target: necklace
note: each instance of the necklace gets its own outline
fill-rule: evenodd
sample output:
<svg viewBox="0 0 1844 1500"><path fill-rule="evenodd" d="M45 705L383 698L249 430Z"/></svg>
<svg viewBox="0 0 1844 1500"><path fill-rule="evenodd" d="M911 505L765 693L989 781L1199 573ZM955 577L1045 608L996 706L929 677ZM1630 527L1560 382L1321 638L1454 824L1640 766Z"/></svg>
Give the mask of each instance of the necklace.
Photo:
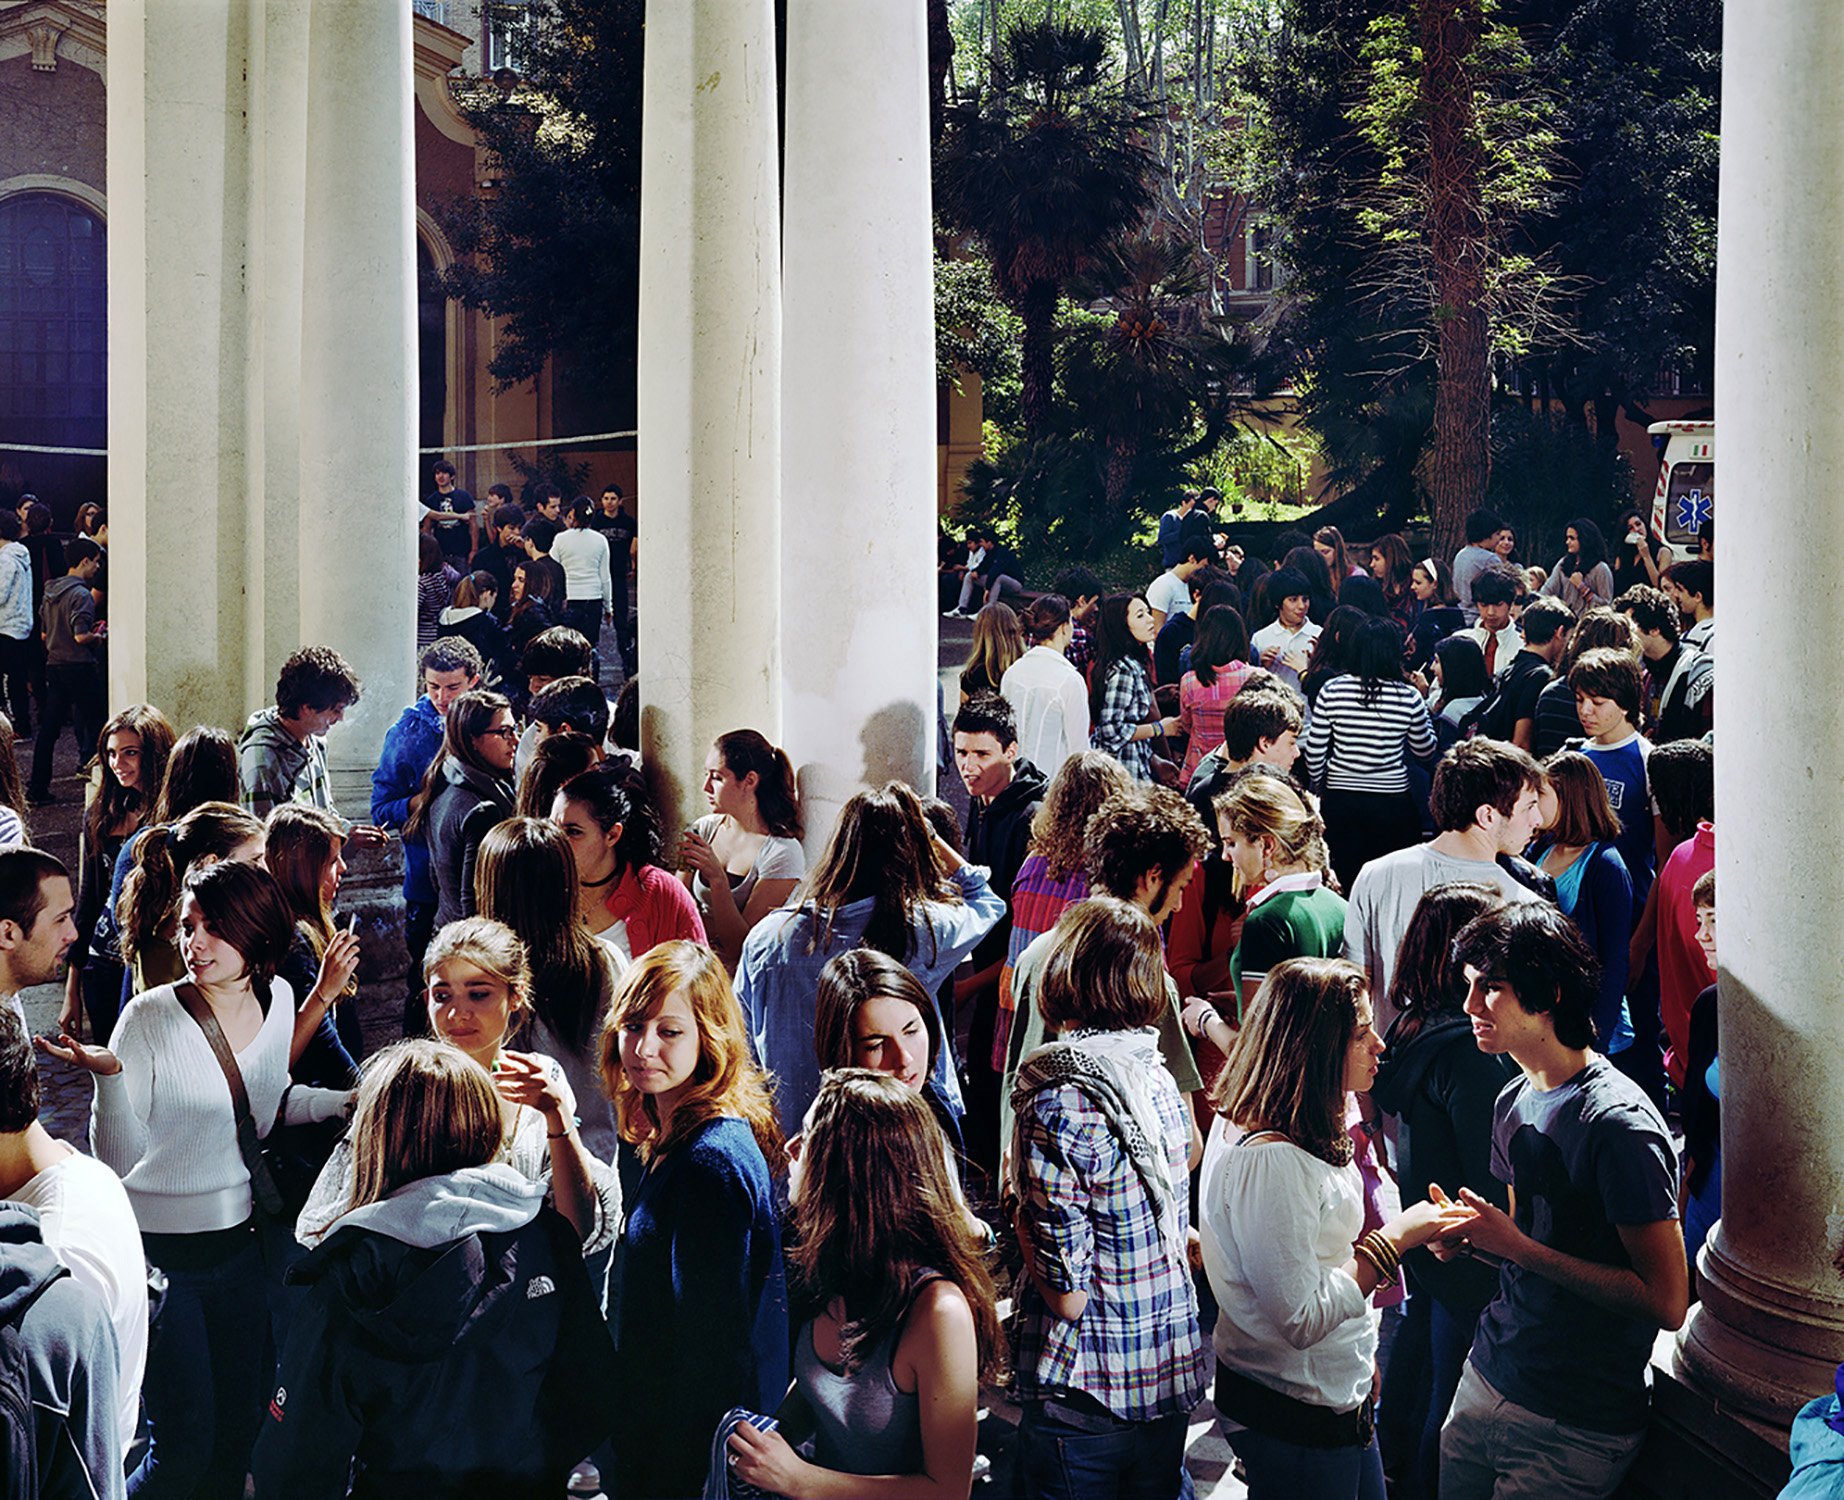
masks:
<svg viewBox="0 0 1844 1500"><path fill-rule="evenodd" d="M620 873L618 870L599 880L591 880L579 878L579 886L590 889L597 889L609 885L617 879Z"/></svg>

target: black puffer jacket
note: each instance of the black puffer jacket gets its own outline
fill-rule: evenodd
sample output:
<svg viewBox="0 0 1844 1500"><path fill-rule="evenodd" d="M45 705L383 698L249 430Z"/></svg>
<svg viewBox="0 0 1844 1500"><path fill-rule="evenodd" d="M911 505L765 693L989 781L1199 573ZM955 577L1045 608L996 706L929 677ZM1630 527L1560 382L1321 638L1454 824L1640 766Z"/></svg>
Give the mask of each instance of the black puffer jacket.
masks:
<svg viewBox="0 0 1844 1500"><path fill-rule="evenodd" d="M1371 1096L1378 1107L1398 1118L1399 1189L1404 1206L1424 1200L1430 1183L1436 1183L1454 1199L1463 1185L1503 1208L1507 1202L1507 1187L1490 1173L1495 1099L1518 1070L1508 1057L1483 1054L1475 1044L1467 1016L1449 1012L1429 1016L1412 1036L1402 1039L1412 1015L1401 1016L1391 1028ZM1404 1257L1414 1283L1450 1306L1482 1311L1499 1287L1497 1269L1464 1258L1441 1264L1424 1248Z"/></svg>
<svg viewBox="0 0 1844 1500"><path fill-rule="evenodd" d="M577 1234L559 1214L541 1205L543 1189L503 1166L488 1166L423 1180L351 1216L288 1274L289 1281L309 1288L291 1331L255 1454L256 1493L264 1500L333 1500L350 1492L354 1498L561 1496L571 1467L613 1430L614 1350L592 1292Z"/></svg>

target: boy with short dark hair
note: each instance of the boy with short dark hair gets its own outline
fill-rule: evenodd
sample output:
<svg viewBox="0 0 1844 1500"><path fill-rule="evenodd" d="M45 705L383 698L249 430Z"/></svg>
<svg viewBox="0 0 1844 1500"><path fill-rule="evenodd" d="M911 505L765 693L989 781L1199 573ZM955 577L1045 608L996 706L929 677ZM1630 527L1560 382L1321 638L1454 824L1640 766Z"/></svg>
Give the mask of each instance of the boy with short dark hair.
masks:
<svg viewBox="0 0 1844 1500"><path fill-rule="evenodd" d="M479 545L478 519L475 499L469 492L457 486L455 465L445 458L439 458L432 467L434 489L423 501L423 530L432 530L440 545L444 557L453 560L458 567Z"/></svg>
<svg viewBox="0 0 1844 1500"><path fill-rule="evenodd" d="M1700 737L1713 725L1714 662L1699 650L1680 641L1680 612L1669 591L1638 584L1624 592L1615 603L1635 624L1650 690L1653 743Z"/></svg>
<svg viewBox="0 0 1844 1500"><path fill-rule="evenodd" d="M1511 612L1520 592L1520 581L1503 569L1490 569L1477 574L1473 587L1473 607L1468 613L1475 623L1462 633L1479 645L1484 656L1488 675L1494 678L1510 665L1523 644L1523 638Z"/></svg>
<svg viewBox="0 0 1844 1500"><path fill-rule="evenodd" d="M1477 623L1478 615L1473 589L1475 579L1481 574L1500 567L1502 560L1494 545L1501 534L1510 529L1502 518L1490 510L1481 509L1468 514L1465 524L1466 545L1456 554L1452 566L1452 579L1456 597L1464 612L1469 625Z"/></svg>
<svg viewBox="0 0 1844 1500"><path fill-rule="evenodd" d="M242 805L262 819L276 806L294 802L328 810L334 810L324 737L360 697L361 685L355 672L338 652L323 646L306 646L287 657L278 674L275 705L252 714L239 737L238 750ZM382 830L366 829L376 836L381 842Z"/></svg>
<svg viewBox="0 0 1844 1500"><path fill-rule="evenodd" d="M1502 1262L1499 1293L1483 1315L1440 1440L1442 1500L1487 1500L1512 1494L1594 1500L1613 1494L1639 1452L1649 1417L1648 1361L1659 1330L1681 1326L1688 1307L1688 1280L1677 1214L1677 1157L1666 1123L1638 1086L1595 1052L1592 1015L1599 993L1598 964L1569 919L1544 902L1486 912L1462 929L1454 949L1470 988L1465 1004L1480 1051L1512 1057L1523 1073L1502 1092L1494 1108L1492 1172L1511 1189L1509 1213L1466 1188L1460 1196L1478 1215L1462 1246L1437 1247L1436 1254L1484 1253Z"/></svg>
<svg viewBox="0 0 1844 1500"><path fill-rule="evenodd" d="M1224 741L1201 759L1186 789L1186 797L1193 801L1209 787L1213 797L1217 781L1256 763L1270 766L1286 775L1291 773L1299 755L1298 738L1303 726L1304 700L1272 675L1258 670L1226 704L1223 713Z"/></svg>
<svg viewBox="0 0 1844 1500"><path fill-rule="evenodd" d="M1272 673L1290 688L1298 690L1321 628L1308 617L1311 604L1311 586L1305 576L1295 569L1282 567L1269 574L1267 599L1279 609L1275 620L1254 633L1250 643L1260 665Z"/></svg>
<svg viewBox="0 0 1844 1500"><path fill-rule="evenodd" d="M1582 653L1569 672L1568 683L1576 698L1578 718L1586 738L1568 745L1585 753L1602 773L1610 800L1622 823L1622 834L1615 843L1633 879L1635 908L1642 907L1650 890L1655 870L1655 846L1646 765L1653 746L1637 728L1644 701L1644 677L1632 655L1618 649L1602 648Z"/></svg>

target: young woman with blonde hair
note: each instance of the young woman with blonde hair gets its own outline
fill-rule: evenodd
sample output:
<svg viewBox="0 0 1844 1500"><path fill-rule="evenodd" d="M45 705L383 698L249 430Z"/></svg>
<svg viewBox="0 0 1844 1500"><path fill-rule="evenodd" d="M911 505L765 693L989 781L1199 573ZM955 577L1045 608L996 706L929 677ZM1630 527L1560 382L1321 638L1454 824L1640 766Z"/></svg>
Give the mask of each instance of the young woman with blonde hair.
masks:
<svg viewBox="0 0 1844 1500"><path fill-rule="evenodd" d="M972 648L960 675L960 702L963 707L974 692L999 691L1005 672L1026 653L1026 643L1018 617L1011 607L1001 602L984 605L974 618Z"/></svg>
<svg viewBox="0 0 1844 1500"><path fill-rule="evenodd" d="M971 1483L977 1440L980 1381L998 1373L1001 1339L993 1283L940 1149L940 1135L926 1105L897 1077L860 1068L829 1071L795 1141L790 1143L790 1291L800 1328L794 1347L794 1389L813 1425L812 1459L799 1457L783 1436L740 1423L727 1441L736 1478L780 1495L807 1494L850 1475L907 1480L906 1494L963 1496Z"/></svg>
<svg viewBox="0 0 1844 1500"><path fill-rule="evenodd" d="M573 1464L612 1429L613 1358L583 1263L578 1231L547 1204L544 1185L505 1161L504 1085L458 1046L412 1039L389 1046L367 1064L350 1136L350 1176L326 1238L292 1273L304 1290L254 1459L257 1492L378 1500L406 1494L489 1494L531 1500L562 1493Z"/></svg>
<svg viewBox="0 0 1844 1500"><path fill-rule="evenodd" d="M1215 1094L1224 1119L1213 1129L1201 1176L1200 1223L1206 1272L1220 1309L1213 1337L1217 1363L1215 1406L1239 1426L1229 1439L1247 1469L1250 1500L1384 1500L1383 1476L1370 1417L1378 1335L1369 1298L1394 1279L1402 1254L1437 1237L1462 1233L1475 1212L1449 1203L1438 1189L1376 1230L1363 1235L1365 1196L1346 1123L1349 1094L1370 1089L1381 1052L1363 972L1341 959L1293 959L1268 970Z"/></svg>
<svg viewBox="0 0 1844 1500"><path fill-rule="evenodd" d="M542 1185L560 1213L574 1226L585 1256L610 1244L620 1221L620 1189L612 1169L586 1149L576 1127L576 1100L561 1067L552 1057L506 1050L531 1004L531 972L523 944L505 924L476 916L446 926L434 936L424 958L430 1023L435 1039L458 1049L487 1071L499 1099L502 1134L494 1160L505 1162L523 1178ZM297 1223L297 1237L308 1246L318 1245L354 1201L354 1143L349 1140L337 1148L323 1170Z"/></svg>
<svg viewBox="0 0 1844 1500"><path fill-rule="evenodd" d="M645 1163L617 1249L610 1289L610 1319L619 1368L615 1438L624 1500L700 1493L713 1436L730 1407L773 1412L788 1388L788 1319L771 1164L778 1169L784 1147L767 1078L751 1059L748 1037L725 968L710 949L678 939L657 945L636 961L621 980L603 1037L600 1064L623 1138Z"/></svg>
<svg viewBox="0 0 1844 1500"><path fill-rule="evenodd" d="M1259 976L1289 958L1332 958L1342 953L1346 902L1325 880L1330 867L1316 799L1280 776L1259 769L1242 777L1216 799L1215 809L1225 857L1234 871L1236 892L1246 905L1241 935L1230 961L1230 984L1240 1014L1244 976ZM1233 1028L1208 1001L1187 1005L1186 1026L1228 1055L1234 1040Z"/></svg>

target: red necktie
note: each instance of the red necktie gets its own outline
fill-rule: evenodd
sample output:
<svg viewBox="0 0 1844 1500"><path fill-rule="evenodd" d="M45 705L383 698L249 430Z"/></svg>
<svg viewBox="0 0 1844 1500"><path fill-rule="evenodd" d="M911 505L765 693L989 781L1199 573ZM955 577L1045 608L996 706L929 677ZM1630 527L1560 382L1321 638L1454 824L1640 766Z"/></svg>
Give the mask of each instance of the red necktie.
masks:
<svg viewBox="0 0 1844 1500"><path fill-rule="evenodd" d="M1498 645L1496 632L1489 632L1485 649L1485 664L1487 672L1489 678L1495 675L1495 663Z"/></svg>

